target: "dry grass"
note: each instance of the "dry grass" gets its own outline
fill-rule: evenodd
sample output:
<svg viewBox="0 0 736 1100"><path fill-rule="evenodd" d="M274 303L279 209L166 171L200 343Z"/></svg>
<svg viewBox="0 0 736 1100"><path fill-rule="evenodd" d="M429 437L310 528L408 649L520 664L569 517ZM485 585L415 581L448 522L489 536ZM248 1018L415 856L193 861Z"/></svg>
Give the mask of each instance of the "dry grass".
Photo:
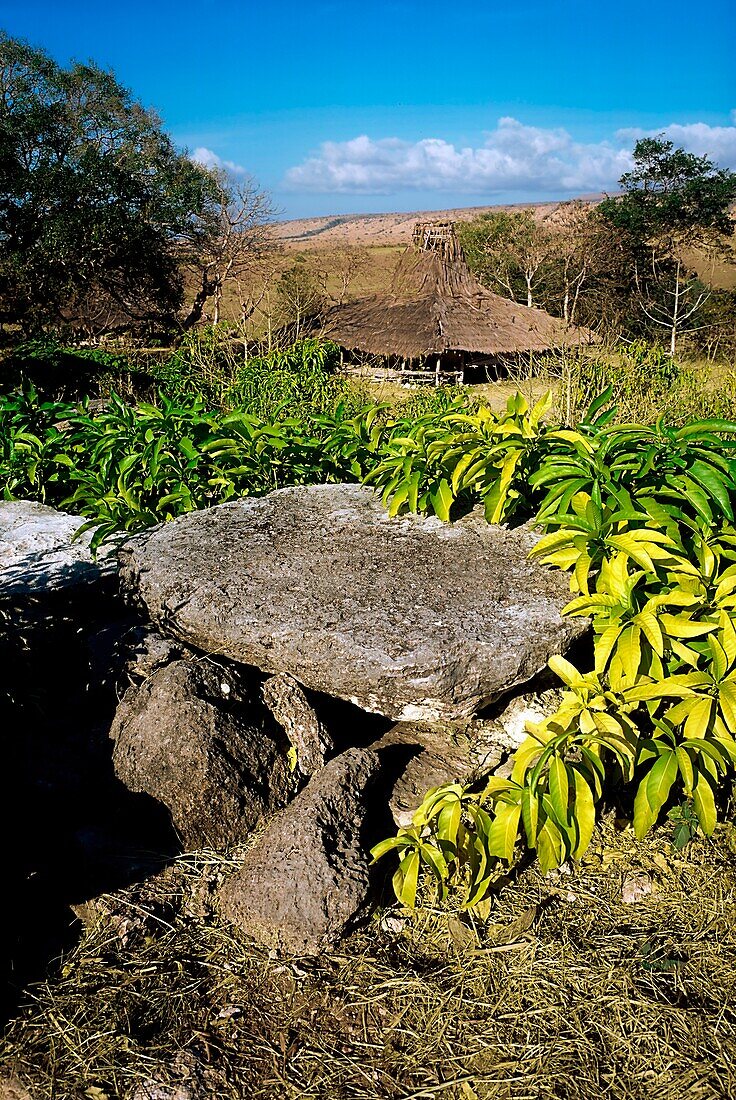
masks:
<svg viewBox="0 0 736 1100"><path fill-rule="evenodd" d="M665 830L640 845L610 820L600 828L586 863L568 874L544 878L531 866L500 891L489 928L474 932L447 912L423 910L409 916L394 910L348 940L340 951L314 960L278 958L235 936L216 916L211 898L230 863L206 852L182 861L154 881L101 899L80 945L66 961L61 974L35 990L33 1001L7 1034L4 1064L39 1098L181 1100L190 1097L333 1100L523 1100L652 1100L714 1100L736 1094L736 886L731 827L722 827L713 842L697 841L682 854L673 853ZM631 873L647 874L656 890L633 905L622 902L622 882Z"/></svg>

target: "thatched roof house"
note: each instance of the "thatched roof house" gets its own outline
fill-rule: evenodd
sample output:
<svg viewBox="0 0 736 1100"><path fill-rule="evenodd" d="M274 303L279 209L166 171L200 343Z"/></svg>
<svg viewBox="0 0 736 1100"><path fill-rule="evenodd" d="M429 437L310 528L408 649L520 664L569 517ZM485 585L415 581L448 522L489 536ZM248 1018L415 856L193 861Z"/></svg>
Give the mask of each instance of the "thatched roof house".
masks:
<svg viewBox="0 0 736 1100"><path fill-rule="evenodd" d="M594 341L595 337L589 330L570 326L542 310L522 305L492 293L477 280L466 264L452 222L416 223L412 243L397 263L389 291L334 307L326 316L323 334L349 352L379 357L400 370L411 371L420 365L436 373L450 371L462 375L467 367L499 365L511 357Z"/></svg>

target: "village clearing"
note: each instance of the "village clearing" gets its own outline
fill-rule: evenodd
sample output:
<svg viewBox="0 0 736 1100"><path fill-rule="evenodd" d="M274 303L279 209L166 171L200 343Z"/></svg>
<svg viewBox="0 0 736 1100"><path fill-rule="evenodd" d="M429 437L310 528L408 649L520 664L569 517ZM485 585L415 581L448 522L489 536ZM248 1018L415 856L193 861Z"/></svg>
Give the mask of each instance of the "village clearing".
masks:
<svg viewBox="0 0 736 1100"><path fill-rule="evenodd" d="M736 829L722 824L711 841L697 839L680 852L673 849L671 822L637 842L626 822L607 816L582 864L543 877L536 866L525 866L498 891L487 927L474 927L463 915L431 908L381 910L336 952L312 960L277 956L236 937L212 910L215 887L240 860L204 851L183 857L152 880L103 897L79 911L85 922L82 938L51 978L31 990L31 998L6 1035L2 1056L7 1096L64 1100L191 1100L206 1097L270 1100L536 1100L643 1100L658 1095L673 1100L715 1100L736 1094Z"/></svg>

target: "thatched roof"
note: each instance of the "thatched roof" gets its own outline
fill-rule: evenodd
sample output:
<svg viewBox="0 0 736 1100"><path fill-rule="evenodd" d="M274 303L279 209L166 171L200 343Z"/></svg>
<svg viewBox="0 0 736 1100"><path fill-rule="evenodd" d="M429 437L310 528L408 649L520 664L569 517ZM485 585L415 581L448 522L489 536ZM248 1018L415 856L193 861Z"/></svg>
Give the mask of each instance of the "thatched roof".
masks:
<svg viewBox="0 0 736 1100"><path fill-rule="evenodd" d="M482 285L469 270L451 223L416 223L413 242L398 261L389 291L332 308L325 319L324 334L346 349L384 357L395 356L405 359L418 359L453 352L464 352L481 356L500 356L592 342L595 338L589 330L571 326L540 309L524 306L495 294Z"/></svg>

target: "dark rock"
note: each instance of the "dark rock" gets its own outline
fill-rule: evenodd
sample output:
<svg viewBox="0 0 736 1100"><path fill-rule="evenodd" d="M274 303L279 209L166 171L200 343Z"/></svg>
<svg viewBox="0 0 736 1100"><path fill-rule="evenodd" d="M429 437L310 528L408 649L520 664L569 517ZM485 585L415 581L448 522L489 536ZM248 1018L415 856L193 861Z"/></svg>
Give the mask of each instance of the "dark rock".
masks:
<svg viewBox="0 0 736 1100"><path fill-rule="evenodd" d="M377 755L370 750L353 748L330 761L286 809L272 820L253 848L247 853L241 868L225 881L220 892L222 912L246 933L265 944L299 954L316 954L337 942L353 925L364 910L370 886L369 843L364 834L370 796L369 783L380 767Z"/></svg>
<svg viewBox="0 0 736 1100"><path fill-rule="evenodd" d="M297 765L301 774L308 777L324 765L326 758L334 747L332 739L308 699L303 689L291 676L280 674L269 678L263 683L262 694L265 705L285 732L296 753Z"/></svg>
<svg viewBox="0 0 736 1100"><path fill-rule="evenodd" d="M127 632L122 640L124 652L124 669L131 681L137 683L146 679L159 669L185 656L185 647L170 638L165 637L149 626L138 625Z"/></svg>
<svg viewBox="0 0 736 1100"><path fill-rule="evenodd" d="M101 552L98 561L94 559L90 549L91 532L87 532L74 541L74 535L84 521L79 517L30 501L0 502L0 598L33 597L56 591L97 584L105 576L115 572L117 562Z"/></svg>
<svg viewBox="0 0 736 1100"><path fill-rule="evenodd" d="M467 718L514 686L529 681L555 652L562 652L587 629L587 622L560 616L569 595L566 576L529 562L526 556L537 540L533 531L490 526L477 512L451 525L416 515L389 520L379 498L366 488L353 485L326 485L279 490L261 499L237 501L185 516L132 540L122 551L122 576L129 595L144 602L155 625L203 651L220 654L271 673L286 672L308 688L354 702L363 709L405 721Z"/></svg>
<svg viewBox="0 0 736 1100"><path fill-rule="evenodd" d="M115 742L113 760L116 774L131 792L145 792L166 806L186 848L208 846L220 848L242 840L262 817L283 806L294 793L295 784L276 730L268 724L268 716L257 697L257 687L248 688L237 671L204 660L175 662L152 673L140 686L129 688L120 704L110 733Z"/></svg>

